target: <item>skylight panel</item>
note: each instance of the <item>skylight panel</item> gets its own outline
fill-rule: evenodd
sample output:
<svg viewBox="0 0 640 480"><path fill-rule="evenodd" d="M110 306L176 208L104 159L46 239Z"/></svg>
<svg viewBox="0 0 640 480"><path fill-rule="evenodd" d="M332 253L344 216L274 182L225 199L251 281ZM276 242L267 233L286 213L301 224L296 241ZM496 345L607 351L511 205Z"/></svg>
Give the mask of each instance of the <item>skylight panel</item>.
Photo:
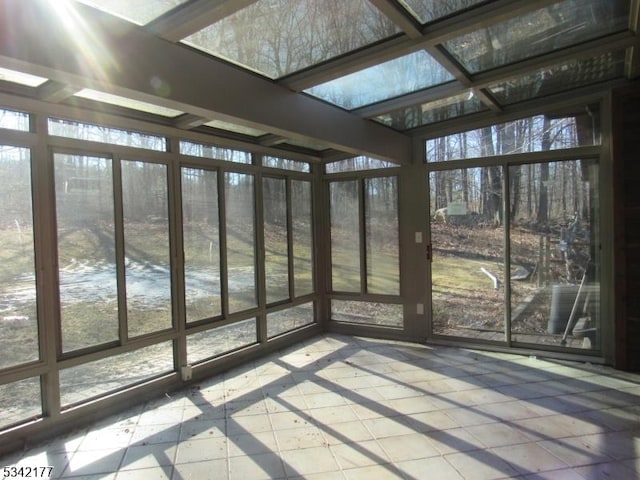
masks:
<svg viewBox="0 0 640 480"><path fill-rule="evenodd" d="M413 16L423 24L425 24L481 3L484 3L488 0L449 0L445 1L437 0L398 0Z"/></svg>
<svg viewBox="0 0 640 480"><path fill-rule="evenodd" d="M305 92L329 102L347 109L353 109L450 81L455 78L425 51L419 51L410 54L325 83L309 88Z"/></svg>
<svg viewBox="0 0 640 480"><path fill-rule="evenodd" d="M271 78L275 79L357 49L399 33L400 29L365 0L336 1L332 0L259 0L253 4L182 40L186 44Z"/></svg>
<svg viewBox="0 0 640 480"><path fill-rule="evenodd" d="M624 76L625 51L610 52L584 59L575 59L548 67L493 85L488 89L501 105L509 105L526 100L571 90L588 85L618 78Z"/></svg>
<svg viewBox="0 0 640 480"><path fill-rule="evenodd" d="M251 136L258 137L267 134L268 132L257 129L219 120L213 120L204 124L210 127Z"/></svg>
<svg viewBox="0 0 640 480"><path fill-rule="evenodd" d="M25 86L34 87L38 87L44 83L49 79L41 77L17 71L3 68L0 68L0 80L20 84Z"/></svg>
<svg viewBox="0 0 640 480"><path fill-rule="evenodd" d="M448 41L444 45L468 71L475 73L522 60L627 29L629 18L629 0L565 0L554 4Z"/></svg>
<svg viewBox="0 0 640 480"><path fill-rule="evenodd" d="M175 117L184 113L180 111L152 104L131 99L103 92L88 89L84 89L74 94L74 96L110 104L149 113L167 117Z"/></svg>
<svg viewBox="0 0 640 480"><path fill-rule="evenodd" d="M122 18L138 25L144 25L157 18L163 14L188 0L84 0L75 0L92 7Z"/></svg>
<svg viewBox="0 0 640 480"><path fill-rule="evenodd" d="M374 120L401 131L473 113L479 112L486 109L482 103L470 90L462 94L422 104L400 109L386 114L375 117Z"/></svg>

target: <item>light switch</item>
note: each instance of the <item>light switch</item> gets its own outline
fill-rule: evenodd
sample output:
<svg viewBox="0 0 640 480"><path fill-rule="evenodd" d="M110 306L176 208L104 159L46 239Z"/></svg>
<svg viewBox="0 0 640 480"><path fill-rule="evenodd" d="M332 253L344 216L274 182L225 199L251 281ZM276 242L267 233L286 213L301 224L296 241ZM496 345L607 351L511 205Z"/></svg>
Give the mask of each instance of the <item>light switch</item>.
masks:
<svg viewBox="0 0 640 480"><path fill-rule="evenodd" d="M418 244L422 243L422 232L415 232L415 242Z"/></svg>

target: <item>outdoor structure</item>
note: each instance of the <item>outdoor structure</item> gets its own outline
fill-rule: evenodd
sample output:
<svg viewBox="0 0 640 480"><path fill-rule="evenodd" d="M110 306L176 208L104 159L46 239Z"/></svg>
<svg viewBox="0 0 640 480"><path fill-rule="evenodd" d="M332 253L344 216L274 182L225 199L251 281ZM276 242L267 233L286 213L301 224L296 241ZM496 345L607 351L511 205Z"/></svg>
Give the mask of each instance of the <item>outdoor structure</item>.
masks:
<svg viewBox="0 0 640 480"><path fill-rule="evenodd" d="M205 0L0 0L0 453L21 448L27 439L45 438L101 416L326 333L580 360L624 370L640 371L640 162L638 0Z"/></svg>

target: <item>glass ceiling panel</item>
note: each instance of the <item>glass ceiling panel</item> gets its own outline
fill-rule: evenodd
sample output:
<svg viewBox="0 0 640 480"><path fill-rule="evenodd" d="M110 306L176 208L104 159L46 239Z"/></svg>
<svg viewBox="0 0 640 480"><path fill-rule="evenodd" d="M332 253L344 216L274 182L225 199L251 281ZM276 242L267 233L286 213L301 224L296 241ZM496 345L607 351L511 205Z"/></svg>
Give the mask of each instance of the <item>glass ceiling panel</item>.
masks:
<svg viewBox="0 0 640 480"><path fill-rule="evenodd" d="M453 76L437 62L426 51L419 51L319 85L309 88L305 92L329 102L347 109L352 109L450 81L454 80Z"/></svg>
<svg viewBox="0 0 640 480"><path fill-rule="evenodd" d="M213 120L204 124L206 125L215 128L241 134L257 137L267 134L268 132L227 122L219 120Z"/></svg>
<svg viewBox="0 0 640 480"><path fill-rule="evenodd" d="M399 28L365 0L336 1L332 0L258 0L257 2L182 40L184 43L272 78L277 78L351 51L399 33Z"/></svg>
<svg viewBox="0 0 640 480"><path fill-rule="evenodd" d="M401 131L461 116L486 110L486 108L482 103L470 90L462 94L431 102L401 109L382 115L375 117L374 120Z"/></svg>
<svg viewBox="0 0 640 480"><path fill-rule="evenodd" d="M446 48L459 60L466 69L473 73L490 69L545 53L605 35L628 29L629 0L565 0L558 3L454 39L445 43Z"/></svg>
<svg viewBox="0 0 640 480"><path fill-rule="evenodd" d="M481 3L486 3L487 0L448 0L444 2L441 0L399 0L402 5L418 20L422 23L425 24L454 13Z"/></svg>
<svg viewBox="0 0 640 480"><path fill-rule="evenodd" d="M41 77L28 74L4 68L0 68L0 80L19 84L31 87L38 87L44 83L49 79Z"/></svg>
<svg viewBox="0 0 640 480"><path fill-rule="evenodd" d="M88 99L128 108L140 111L168 117L175 117L184 113L180 111L168 108L115 95L88 89L84 89L74 94L74 96Z"/></svg>
<svg viewBox="0 0 640 480"><path fill-rule="evenodd" d="M590 58L565 62L491 86L489 90L499 103L503 105L508 105L533 98L540 97L574 89L584 86L617 78L624 75L625 51L607 53Z"/></svg>
<svg viewBox="0 0 640 480"><path fill-rule="evenodd" d="M179 5L186 2L188 0L85 0L75 0L101 10L110 14L115 15L137 24L142 25L146 24Z"/></svg>
<svg viewBox="0 0 640 480"><path fill-rule="evenodd" d="M322 151L330 148L329 146L323 143L310 140L287 139L286 144L296 146L313 150Z"/></svg>

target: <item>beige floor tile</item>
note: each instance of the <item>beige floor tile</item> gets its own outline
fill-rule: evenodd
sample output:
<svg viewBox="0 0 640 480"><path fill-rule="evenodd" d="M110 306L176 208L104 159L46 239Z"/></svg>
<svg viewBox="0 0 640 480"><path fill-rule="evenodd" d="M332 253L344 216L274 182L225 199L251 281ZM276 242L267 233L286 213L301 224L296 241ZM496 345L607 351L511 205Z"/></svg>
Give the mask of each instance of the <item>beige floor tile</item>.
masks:
<svg viewBox="0 0 640 480"><path fill-rule="evenodd" d="M320 447L326 445L326 441L320 430L314 426L308 426L300 428L281 430L276 431L275 434L278 446L281 451L285 451L297 449L302 449L314 447Z"/></svg>
<svg viewBox="0 0 640 480"><path fill-rule="evenodd" d="M484 448L483 444L465 429L460 427L446 430L437 430L426 432L425 434L433 445L441 454L445 455L451 453L471 451Z"/></svg>
<svg viewBox="0 0 640 480"><path fill-rule="evenodd" d="M397 464L397 467L403 474L406 478L411 479L448 480L463 480L463 478L455 468L441 457L428 458L401 462Z"/></svg>
<svg viewBox="0 0 640 480"><path fill-rule="evenodd" d="M544 448L533 443L514 445L494 448L487 451L492 454L503 459L521 474L525 474L562 469L568 467L567 463L561 460L558 456L554 455Z"/></svg>
<svg viewBox="0 0 640 480"><path fill-rule="evenodd" d="M313 409L317 408L337 406L344 405L346 404L344 397L339 393L328 392L330 393L313 393L304 395L304 398L309 409Z"/></svg>
<svg viewBox="0 0 640 480"><path fill-rule="evenodd" d="M580 467L578 467L574 470L586 480L592 480L613 479L618 480L629 479L629 480L638 478L638 470L635 471L626 464L619 462L612 462L606 463Z"/></svg>
<svg viewBox="0 0 640 480"><path fill-rule="evenodd" d="M154 467L134 470L120 471L117 476L117 480L169 480L172 478L173 470L173 466L166 466L162 467Z"/></svg>
<svg viewBox="0 0 640 480"><path fill-rule="evenodd" d="M232 435L228 437L228 451L230 457L236 456L261 454L264 453L273 453L278 451L277 443L273 432L267 431L268 432L248 433L236 435Z"/></svg>
<svg viewBox="0 0 640 480"><path fill-rule="evenodd" d="M515 477L519 472L500 457L490 452L483 450L475 450L470 452L449 454L444 457L465 480L493 480L511 477Z"/></svg>
<svg viewBox="0 0 640 480"><path fill-rule="evenodd" d="M175 464L172 480L202 480L206 479L225 480L229 479L228 472L228 464L227 459L218 459L209 461L193 462L182 464Z"/></svg>
<svg viewBox="0 0 640 480"><path fill-rule="evenodd" d="M340 469L329 447L316 447L312 448L284 451L282 454L286 472L288 476L304 475L316 473L339 472Z"/></svg>
<svg viewBox="0 0 640 480"><path fill-rule="evenodd" d="M327 444L332 445L343 443L350 443L371 440L374 438L370 431L366 428L362 422L358 420L359 421L344 422L331 425L323 425L322 430L323 435Z"/></svg>
<svg viewBox="0 0 640 480"><path fill-rule="evenodd" d="M285 478L285 474L283 464L281 459L276 453L262 453L257 455L231 457L229 460L229 478L241 480L264 480Z"/></svg>
<svg viewBox="0 0 640 480"><path fill-rule="evenodd" d="M228 417L226 425L227 431L227 435L231 436L251 432L257 433L264 432L270 432L272 429L272 425L270 416L264 415L256 415L252 416L245 416L229 418Z"/></svg>
<svg viewBox="0 0 640 480"><path fill-rule="evenodd" d="M428 458L440 455L439 451L425 434L415 434L403 435L379 439L378 442L382 448L393 462L399 462L424 458Z"/></svg>
<svg viewBox="0 0 640 480"><path fill-rule="evenodd" d="M143 446L133 446L127 449L119 470L133 470L151 468L162 466L172 466L175 461L177 445L172 443L165 444L154 444Z"/></svg>
<svg viewBox="0 0 640 480"><path fill-rule="evenodd" d="M640 479L640 376L618 372L603 367L528 358L516 355L424 346L326 334L260 360L104 420L86 430L42 444L0 460L27 465L54 465L54 477L82 479L229 479L251 480L286 478L290 480L414 479L479 480L515 478L522 480Z"/></svg>
<svg viewBox="0 0 640 480"><path fill-rule="evenodd" d="M299 428L306 426L315 424L315 421L309 417L309 412L299 412L296 411L292 412L281 412L269 414L269 417L274 431L285 430L283 429Z"/></svg>
<svg viewBox="0 0 640 480"><path fill-rule="evenodd" d="M308 412L311 417L316 420L319 425L321 424L332 425L336 423L358 420L355 411L348 405L342 405L344 406L327 407L312 409Z"/></svg>
<svg viewBox="0 0 640 480"><path fill-rule="evenodd" d="M224 437L215 437L215 438L186 441L180 442L177 448L175 463L178 464L223 459L227 459L227 439Z"/></svg>
<svg viewBox="0 0 640 480"><path fill-rule="evenodd" d="M510 426L504 423L492 423L466 427L464 428L482 443L481 444L488 448L514 445L531 442L535 439L532 435L528 435L526 432L519 428Z"/></svg>
<svg viewBox="0 0 640 480"><path fill-rule="evenodd" d="M201 420L193 420L182 422L181 426L180 437L179 437L181 441L188 440L205 439L209 438L225 436L226 432L226 419L203 419Z"/></svg>
<svg viewBox="0 0 640 480"><path fill-rule="evenodd" d="M385 464L390 461L389 457L377 442L372 440L354 443L331 446L330 448L340 466L344 470L359 467L374 465Z"/></svg>
<svg viewBox="0 0 640 480"><path fill-rule="evenodd" d="M591 450L592 449L579 440L579 438L573 437L540 442L538 444L570 466L575 467L606 462L610 462L612 458L603 453Z"/></svg>
<svg viewBox="0 0 640 480"><path fill-rule="evenodd" d="M375 465L353 468L342 472L347 480L396 480L402 477L402 472L396 465L390 464L384 464L380 465ZM330 478L340 478L338 477L327 477Z"/></svg>
<svg viewBox="0 0 640 480"><path fill-rule="evenodd" d="M131 437L131 445L145 445L157 443L166 443L179 441L181 425L177 423L175 424L162 424L154 425L136 426Z"/></svg>
<svg viewBox="0 0 640 480"><path fill-rule="evenodd" d="M79 451L73 454L66 469L62 473L62 477L85 475L91 475L116 472L125 454L125 449L108 449L102 450Z"/></svg>
<svg viewBox="0 0 640 480"><path fill-rule="evenodd" d="M406 417L400 416L389 418L379 418L363 420L363 423L376 439L416 433L416 430L410 426Z"/></svg>

